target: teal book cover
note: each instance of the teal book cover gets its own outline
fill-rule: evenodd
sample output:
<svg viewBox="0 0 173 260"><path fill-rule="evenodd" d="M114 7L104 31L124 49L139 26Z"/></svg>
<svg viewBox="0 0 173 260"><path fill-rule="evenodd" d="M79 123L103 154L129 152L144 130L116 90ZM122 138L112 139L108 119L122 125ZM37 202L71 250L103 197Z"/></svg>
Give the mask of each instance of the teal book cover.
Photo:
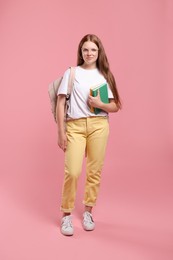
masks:
<svg viewBox="0 0 173 260"><path fill-rule="evenodd" d="M93 95L91 96L96 97L98 94L98 88L100 92L100 98L103 103L109 103L108 93L107 84L108 83L102 83L104 84L100 84L91 88L90 89L90 95ZM92 112L96 114L99 114L102 110L98 108L94 108L92 107L90 108L91 112Z"/></svg>

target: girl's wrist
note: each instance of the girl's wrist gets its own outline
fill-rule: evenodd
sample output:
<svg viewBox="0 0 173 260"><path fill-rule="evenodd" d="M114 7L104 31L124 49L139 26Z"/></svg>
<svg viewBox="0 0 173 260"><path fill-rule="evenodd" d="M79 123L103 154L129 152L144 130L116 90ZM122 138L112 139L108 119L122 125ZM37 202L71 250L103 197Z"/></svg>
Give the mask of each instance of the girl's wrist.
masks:
<svg viewBox="0 0 173 260"><path fill-rule="evenodd" d="M58 134L64 134L65 132L64 126L63 128L58 128Z"/></svg>

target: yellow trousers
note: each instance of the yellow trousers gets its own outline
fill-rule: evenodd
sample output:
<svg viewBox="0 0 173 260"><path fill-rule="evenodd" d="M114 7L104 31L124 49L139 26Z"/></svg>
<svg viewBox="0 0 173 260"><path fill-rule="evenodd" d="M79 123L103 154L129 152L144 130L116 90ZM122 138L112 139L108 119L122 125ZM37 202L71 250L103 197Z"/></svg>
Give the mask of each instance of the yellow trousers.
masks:
<svg viewBox="0 0 173 260"><path fill-rule="evenodd" d="M87 206L94 206L96 202L100 184L101 172L104 160L107 141L109 133L109 126L108 119L105 117L94 116L96 117L91 117L78 119L67 122L67 149L65 153L65 172L63 188L62 193L62 200L61 209L63 212L70 213L74 208L77 186L77 182L82 170L82 165L84 157L85 151L87 156L86 163L86 181L85 188L83 204Z"/></svg>

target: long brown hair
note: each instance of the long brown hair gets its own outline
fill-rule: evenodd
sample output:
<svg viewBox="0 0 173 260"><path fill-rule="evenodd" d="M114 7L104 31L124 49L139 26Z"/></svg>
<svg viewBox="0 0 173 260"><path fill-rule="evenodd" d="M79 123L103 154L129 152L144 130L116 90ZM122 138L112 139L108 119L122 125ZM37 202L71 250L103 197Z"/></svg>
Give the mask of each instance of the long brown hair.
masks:
<svg viewBox="0 0 173 260"><path fill-rule="evenodd" d="M104 76L108 83L112 91L116 105L121 109L122 106L116 84L115 79L110 69L109 63L103 46L100 39L95 35L93 34L86 34L81 40L78 47L77 60L77 66L83 65L84 61L82 57L82 53L81 49L84 43L88 41L90 41L96 44L99 50L97 62L96 63L97 67L102 75Z"/></svg>

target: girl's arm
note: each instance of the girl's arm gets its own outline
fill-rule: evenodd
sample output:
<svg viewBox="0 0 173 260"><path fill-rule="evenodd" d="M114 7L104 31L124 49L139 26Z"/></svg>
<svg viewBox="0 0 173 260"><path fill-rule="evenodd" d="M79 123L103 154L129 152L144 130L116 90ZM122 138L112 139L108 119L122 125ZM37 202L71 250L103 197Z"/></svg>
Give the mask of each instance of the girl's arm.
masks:
<svg viewBox="0 0 173 260"><path fill-rule="evenodd" d="M99 108L107 112L107 113L116 112L119 110L119 109L114 100L112 99L110 99L110 103L106 104L102 102L101 102L100 106L97 108Z"/></svg>
<svg viewBox="0 0 173 260"><path fill-rule="evenodd" d="M58 97L56 113L57 122L58 132L58 144L60 148L64 151L66 150L67 146L67 139L65 130L64 119L64 111L66 99L66 96L64 95L59 95Z"/></svg>
<svg viewBox="0 0 173 260"><path fill-rule="evenodd" d="M110 103L106 104L101 101L99 91L98 94L96 97L92 97L90 94L88 100L90 106L97 108L99 108L107 112L107 113L116 112L120 109L119 108L116 104L114 100L115 99L110 99Z"/></svg>

